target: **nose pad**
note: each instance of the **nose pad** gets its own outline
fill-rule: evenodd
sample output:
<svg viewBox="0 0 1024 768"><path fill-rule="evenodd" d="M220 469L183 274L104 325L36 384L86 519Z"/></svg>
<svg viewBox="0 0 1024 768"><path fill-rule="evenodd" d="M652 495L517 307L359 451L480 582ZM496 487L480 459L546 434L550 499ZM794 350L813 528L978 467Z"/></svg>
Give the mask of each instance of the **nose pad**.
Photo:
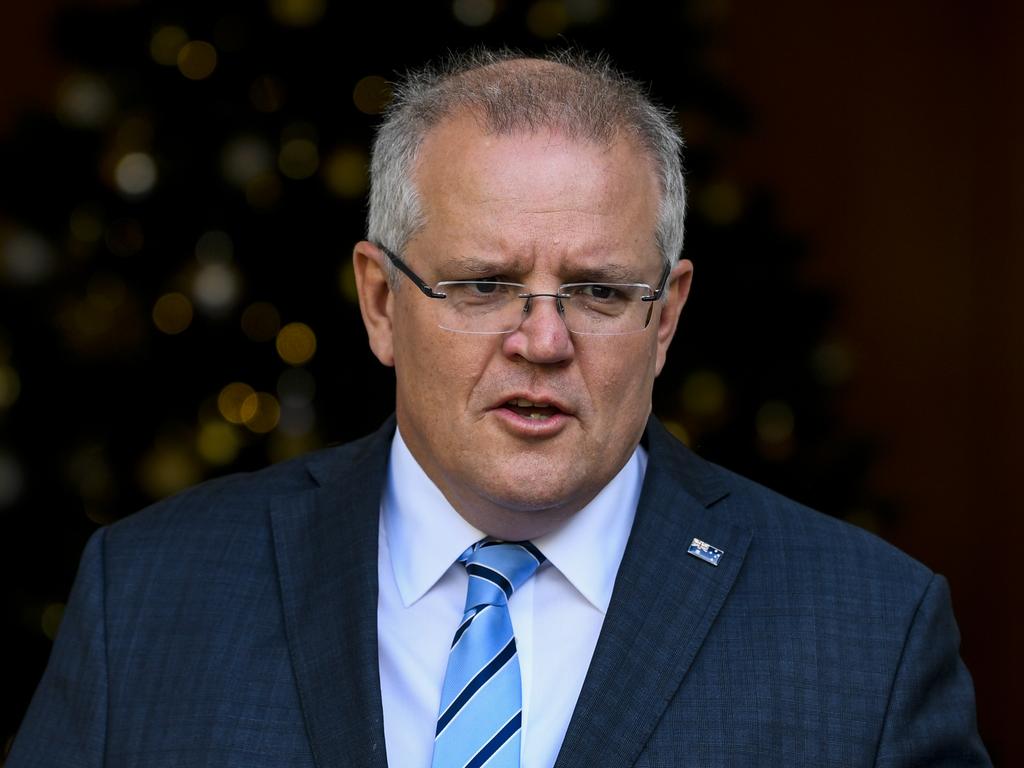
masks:
<svg viewBox="0 0 1024 768"><path fill-rule="evenodd" d="M562 302L562 296L558 294L535 293L524 296L525 301L520 322L520 329L525 322L531 317L539 312L543 314L545 310L541 309L534 309L532 301L536 298L551 298L557 316L563 330L569 334L564 322L565 308Z"/></svg>
<svg viewBox="0 0 1024 768"><path fill-rule="evenodd" d="M531 311L533 299L537 297L548 298L552 298L559 316L564 321L565 308L562 302L562 296L558 294L528 294L523 297L525 301L522 312L523 316L521 322L524 321Z"/></svg>

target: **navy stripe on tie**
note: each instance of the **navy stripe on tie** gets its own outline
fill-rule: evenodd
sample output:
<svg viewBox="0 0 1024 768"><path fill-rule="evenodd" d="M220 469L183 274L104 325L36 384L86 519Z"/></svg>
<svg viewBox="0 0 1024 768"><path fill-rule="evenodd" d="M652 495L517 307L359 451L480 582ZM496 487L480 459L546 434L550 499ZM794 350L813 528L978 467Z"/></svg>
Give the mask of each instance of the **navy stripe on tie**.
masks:
<svg viewBox="0 0 1024 768"><path fill-rule="evenodd" d="M538 564L545 562L546 558L534 544L530 541L508 542L500 540L486 540L481 542L478 548L480 549L493 546L499 546L512 544L521 548L527 551L537 560Z"/></svg>
<svg viewBox="0 0 1024 768"><path fill-rule="evenodd" d="M481 669L439 717L436 730L435 737L440 734L478 690L490 680L516 653L516 646L514 636L505 646L486 666Z"/></svg>
<svg viewBox="0 0 1024 768"><path fill-rule="evenodd" d="M514 590L513 584L502 574L494 568L478 563L470 563L466 565L466 569L470 576L476 576L492 583L505 593L506 599L510 598Z"/></svg>
<svg viewBox="0 0 1024 768"><path fill-rule="evenodd" d="M530 541L519 542L520 546L527 551L537 560L538 564L542 564L547 558L542 554L538 548L534 546Z"/></svg>
<svg viewBox="0 0 1024 768"><path fill-rule="evenodd" d="M522 712L520 711L488 741L466 765L465 768L479 768L505 744L521 727Z"/></svg>
<svg viewBox="0 0 1024 768"><path fill-rule="evenodd" d="M470 609L473 612L467 617L456 631L451 647L454 648L463 634L468 629L478 615L479 616L486 608L493 607L488 604L480 604Z"/></svg>

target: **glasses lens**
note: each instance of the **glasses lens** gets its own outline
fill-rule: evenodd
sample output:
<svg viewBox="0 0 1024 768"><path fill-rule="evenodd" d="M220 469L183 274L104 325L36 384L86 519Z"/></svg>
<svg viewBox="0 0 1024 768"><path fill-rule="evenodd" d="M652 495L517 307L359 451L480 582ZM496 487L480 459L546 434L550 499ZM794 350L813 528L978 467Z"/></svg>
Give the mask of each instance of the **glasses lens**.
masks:
<svg viewBox="0 0 1024 768"><path fill-rule="evenodd" d="M587 283L565 285L560 289L567 297L562 300L565 311L564 317L566 325L571 332L582 334L605 335L617 335L638 332L646 328L650 313L651 303L642 301L642 297L651 295L652 289L644 284L607 284Z"/></svg>
<svg viewBox="0 0 1024 768"><path fill-rule="evenodd" d="M557 299L564 311L563 318L569 332L591 335L618 335L641 332L647 327L653 304L641 300L654 292L647 284L615 284L581 283L561 285ZM446 281L436 284L434 291L446 295L439 307L439 326L444 329L464 333L490 334L512 332L518 328L524 316L526 285L491 281ZM529 300L556 300L552 294L542 294Z"/></svg>
<svg viewBox="0 0 1024 768"><path fill-rule="evenodd" d="M500 333L515 330L521 321L523 299L519 298L526 288L519 284L490 281L448 281L437 284L435 290L447 295L441 306L440 327L449 330L472 333Z"/></svg>

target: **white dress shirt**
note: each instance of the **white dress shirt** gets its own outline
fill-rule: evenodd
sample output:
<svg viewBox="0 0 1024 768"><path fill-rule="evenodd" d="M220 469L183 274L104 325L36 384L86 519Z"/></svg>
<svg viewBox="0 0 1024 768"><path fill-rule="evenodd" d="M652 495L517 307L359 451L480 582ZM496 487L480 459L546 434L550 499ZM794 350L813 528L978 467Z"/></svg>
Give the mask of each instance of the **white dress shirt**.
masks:
<svg viewBox="0 0 1024 768"><path fill-rule="evenodd" d="M378 619L379 665L388 764L400 768L429 768L441 694L451 640L464 612L468 576L456 561L465 549L486 535L463 520L419 466L396 429L390 455L387 485L382 496L378 562L379 578ZM550 768L555 761L584 680L611 597L616 576L634 518L647 462L646 452L639 446L624 467L594 499L554 532L532 541L548 559L512 596L509 607L517 645L523 690L523 727L521 737L522 768Z"/></svg>

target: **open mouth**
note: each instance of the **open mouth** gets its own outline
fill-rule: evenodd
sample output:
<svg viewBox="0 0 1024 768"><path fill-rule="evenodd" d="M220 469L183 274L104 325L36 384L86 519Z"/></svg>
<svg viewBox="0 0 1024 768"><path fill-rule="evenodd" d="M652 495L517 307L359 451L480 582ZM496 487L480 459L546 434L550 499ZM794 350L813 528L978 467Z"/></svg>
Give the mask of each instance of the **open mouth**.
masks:
<svg viewBox="0 0 1024 768"><path fill-rule="evenodd" d="M528 418L534 420L546 420L558 414L563 413L560 409L552 405L544 403L537 403L521 398L509 400L504 407L514 412L521 417Z"/></svg>

